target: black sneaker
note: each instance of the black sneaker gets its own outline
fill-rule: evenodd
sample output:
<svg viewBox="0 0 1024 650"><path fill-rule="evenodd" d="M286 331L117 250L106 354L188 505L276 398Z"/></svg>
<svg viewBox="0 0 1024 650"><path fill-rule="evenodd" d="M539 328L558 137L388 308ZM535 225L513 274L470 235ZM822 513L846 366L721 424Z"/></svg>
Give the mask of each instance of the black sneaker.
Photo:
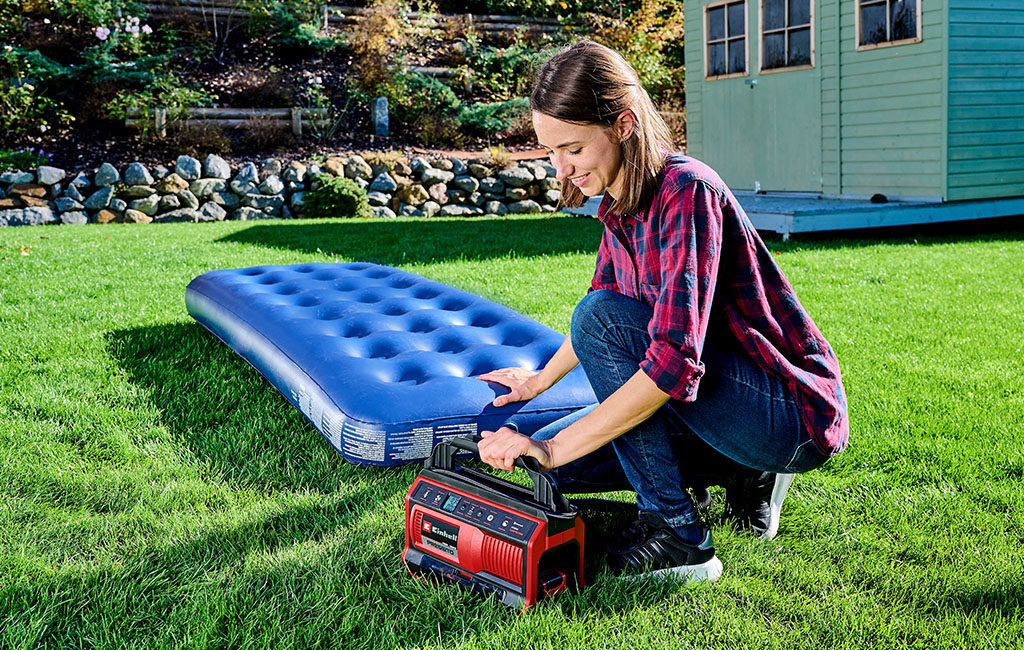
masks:
<svg viewBox="0 0 1024 650"><path fill-rule="evenodd" d="M726 487L726 506L725 517L733 520L739 530L749 531L758 537L766 539L773 539L778 531L782 504L793 480L794 474L778 474L762 472L732 481Z"/></svg>
<svg viewBox="0 0 1024 650"><path fill-rule="evenodd" d="M646 577L674 577L695 582L703 581L714 582L721 574L723 569L720 560L716 557L710 531L706 529L703 540L697 545L685 543L660 516L644 512L625 535L634 535L631 543L609 553L608 564L615 573L631 578Z"/></svg>

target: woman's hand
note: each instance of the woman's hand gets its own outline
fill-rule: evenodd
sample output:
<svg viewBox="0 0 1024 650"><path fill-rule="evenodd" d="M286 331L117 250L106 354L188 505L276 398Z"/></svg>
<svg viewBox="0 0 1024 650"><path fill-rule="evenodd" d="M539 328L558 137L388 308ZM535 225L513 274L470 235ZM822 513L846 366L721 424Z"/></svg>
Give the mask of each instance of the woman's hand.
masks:
<svg viewBox="0 0 1024 650"><path fill-rule="evenodd" d="M552 461L550 455L547 441L539 441L518 433L507 427L503 427L497 431L485 431L481 434L483 439L478 444L480 460L497 469L508 470L513 470L515 459L522 456L529 456L535 458L543 470L550 470Z"/></svg>
<svg viewBox="0 0 1024 650"><path fill-rule="evenodd" d="M547 388L540 385L538 372L519 367L513 367L496 370L480 375L476 379L497 383L510 388L510 393L499 396L492 402L493 406L499 407L512 402L531 400Z"/></svg>

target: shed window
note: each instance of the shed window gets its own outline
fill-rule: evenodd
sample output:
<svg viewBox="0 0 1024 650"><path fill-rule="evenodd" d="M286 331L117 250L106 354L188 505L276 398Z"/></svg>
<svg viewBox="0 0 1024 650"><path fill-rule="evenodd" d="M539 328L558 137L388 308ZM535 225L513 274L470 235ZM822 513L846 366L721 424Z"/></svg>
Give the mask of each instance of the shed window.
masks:
<svg viewBox="0 0 1024 650"><path fill-rule="evenodd" d="M858 38L858 46L862 48L920 41L920 11L919 0L858 0L857 16L859 25Z"/></svg>
<svg viewBox="0 0 1024 650"><path fill-rule="evenodd" d="M746 27L746 0L735 2L725 2L705 7L706 73L707 78L746 74L747 68Z"/></svg>
<svg viewBox="0 0 1024 650"><path fill-rule="evenodd" d="M786 68L812 65L812 33L811 0L762 0L762 70Z"/></svg>

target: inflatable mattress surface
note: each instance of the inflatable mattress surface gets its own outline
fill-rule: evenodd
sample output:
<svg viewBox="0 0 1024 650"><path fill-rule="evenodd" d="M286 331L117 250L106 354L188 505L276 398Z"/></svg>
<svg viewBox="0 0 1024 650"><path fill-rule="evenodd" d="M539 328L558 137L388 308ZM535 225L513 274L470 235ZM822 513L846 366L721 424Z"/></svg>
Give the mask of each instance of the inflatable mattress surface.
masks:
<svg viewBox="0 0 1024 650"><path fill-rule="evenodd" d="M580 367L555 386L532 401L494 408L490 402L508 389L473 378L492 369L516 366L539 370L555 352L565 336L512 310L476 296L398 269L363 263L266 266L209 272L194 279L185 290L188 313L247 361L269 380L349 462L389 466L424 459L438 440L496 429L511 418L527 434L597 400Z"/></svg>

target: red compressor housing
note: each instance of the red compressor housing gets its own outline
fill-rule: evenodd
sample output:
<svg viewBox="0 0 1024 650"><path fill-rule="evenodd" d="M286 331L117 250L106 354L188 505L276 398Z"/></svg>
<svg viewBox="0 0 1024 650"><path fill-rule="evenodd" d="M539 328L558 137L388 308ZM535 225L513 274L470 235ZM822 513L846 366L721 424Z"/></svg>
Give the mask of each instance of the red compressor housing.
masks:
<svg viewBox="0 0 1024 650"><path fill-rule="evenodd" d="M516 465L524 469L533 482L533 490L479 470L455 463L455 456L460 450L478 453L477 437L463 437L439 443L412 484L406 498L405 543L402 558L413 576L434 575L496 598L506 605L527 608L548 597L566 590L577 590L583 587L584 525L575 506L562 496L550 475L543 471L533 458L517 458Z"/></svg>

